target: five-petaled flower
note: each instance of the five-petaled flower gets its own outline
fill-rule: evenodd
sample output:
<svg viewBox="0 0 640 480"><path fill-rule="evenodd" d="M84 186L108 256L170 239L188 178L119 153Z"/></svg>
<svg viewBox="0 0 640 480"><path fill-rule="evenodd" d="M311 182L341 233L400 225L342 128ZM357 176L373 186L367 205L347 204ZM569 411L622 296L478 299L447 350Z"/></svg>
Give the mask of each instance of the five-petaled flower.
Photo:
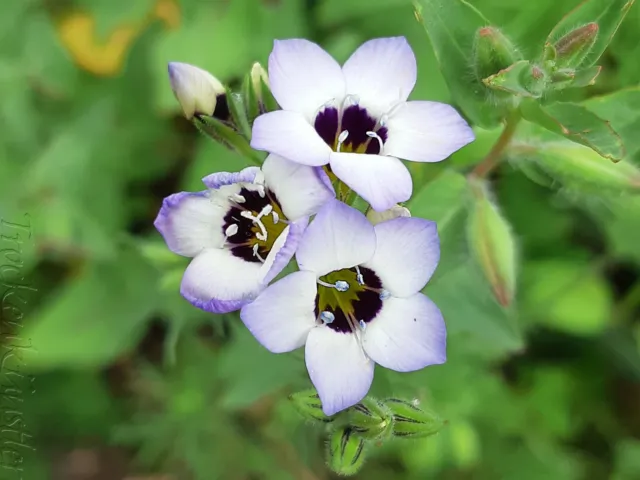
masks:
<svg viewBox="0 0 640 480"><path fill-rule="evenodd" d="M439 259L439 241L435 223L418 218L398 217L373 226L361 212L333 199L322 208L308 227L298 246L296 257L300 270L285 277L263 290L255 300L241 308L241 319L256 338L269 350L276 353L288 352L305 345L306 364L312 381L319 394L325 414L332 415L359 402L367 393L373 380L374 364L402 372L413 371L429 365L444 363L446 358L446 331L442 316L435 304L420 292L435 270Z"/></svg>
<svg viewBox="0 0 640 480"><path fill-rule="evenodd" d="M333 198L334 193L324 172L271 155L265 161L262 168L250 167L236 173L219 172L206 177L202 180L209 190L192 193L186 191L166 197L154 225L163 236L170 250L183 256L194 257L183 276L181 294L196 306L209 312L222 313L236 310L256 296L289 262L308 223L308 216L315 213L324 203Z"/></svg>
<svg viewBox="0 0 640 480"><path fill-rule="evenodd" d="M372 39L358 48L342 67L316 43L301 39L275 41L268 65L269 82L274 96L283 110L267 113L255 119L251 143L252 147L274 153L296 162L313 166L324 166L369 203L376 210L385 210L410 198L412 191L411 175L398 158L421 162L439 162L475 139L471 129L452 106L436 102L406 101L416 82L417 70L415 55L404 37Z"/></svg>

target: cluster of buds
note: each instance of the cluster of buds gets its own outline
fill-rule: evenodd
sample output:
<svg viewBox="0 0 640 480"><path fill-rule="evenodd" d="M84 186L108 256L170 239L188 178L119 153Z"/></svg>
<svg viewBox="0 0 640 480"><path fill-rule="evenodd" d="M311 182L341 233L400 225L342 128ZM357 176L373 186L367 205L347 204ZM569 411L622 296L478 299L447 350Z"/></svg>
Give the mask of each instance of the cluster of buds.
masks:
<svg viewBox="0 0 640 480"><path fill-rule="evenodd" d="M352 407L333 416L326 416L322 410L322 406L316 391L311 389L295 393L289 396L292 405L303 418L310 421L327 425L329 430L329 439L327 443L327 464L335 472L342 475L354 475L364 463L368 448L372 443L378 445L391 438L411 439L427 437L437 434L446 423L432 411L420 407L417 400L410 401L394 398L379 400L368 396Z"/></svg>

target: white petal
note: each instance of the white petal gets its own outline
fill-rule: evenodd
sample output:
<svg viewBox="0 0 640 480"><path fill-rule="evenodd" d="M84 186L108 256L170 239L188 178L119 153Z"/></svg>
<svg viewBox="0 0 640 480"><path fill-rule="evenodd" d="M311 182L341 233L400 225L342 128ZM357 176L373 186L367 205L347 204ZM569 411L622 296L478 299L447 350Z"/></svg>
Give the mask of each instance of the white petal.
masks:
<svg viewBox="0 0 640 480"><path fill-rule="evenodd" d="M305 353L306 364L312 382L318 392L322 404L323 412L327 415L332 415L354 405L364 398L369 390L373 379L374 369L374 363L365 355L353 334L337 333L325 326L320 326L311 330L307 338Z"/></svg>
<svg viewBox="0 0 640 480"><path fill-rule="evenodd" d="M384 367L401 372L416 371L429 365L440 364L446 362L446 329L441 312L429 298L419 293L411 297L402 299L391 297L384 301L382 310L374 320L368 323L364 335L363 345L367 353L375 362Z"/></svg>
<svg viewBox="0 0 640 480"><path fill-rule="evenodd" d="M289 352L304 345L309 332L315 325L315 299L317 292L315 275L311 272L298 271L287 276L265 289L254 301L244 306L239 316L250 331L263 346L272 352L277 353Z"/></svg>
<svg viewBox="0 0 640 480"><path fill-rule="evenodd" d="M296 259L301 270L307 270L315 272L318 277L322 276L330 272L359 265L371 259L374 253L376 239L373 227L361 212L336 200L332 200L322 208L308 227L299 244L296 254Z"/></svg>
<svg viewBox="0 0 640 480"><path fill-rule="evenodd" d="M423 162L439 162L475 139L472 129L454 108L442 103L422 101L411 101L401 106L387 119L388 137L384 145L385 154L408 160Z"/></svg>
<svg viewBox="0 0 640 480"><path fill-rule="evenodd" d="M371 205L373 209L380 211L387 210L397 203L407 201L412 195L412 181L410 173L399 159L385 156L351 153L332 153L330 159L331 168L334 174Z"/></svg>
<svg viewBox="0 0 640 480"><path fill-rule="evenodd" d="M328 201L334 198L335 194L332 188L323 182L322 175L327 175L320 169L295 163L274 155L269 155L262 166L266 184L275 194L287 219L294 220L314 214Z"/></svg>
<svg viewBox="0 0 640 480"><path fill-rule="evenodd" d="M261 170L257 167L248 167L238 172L217 172L207 176L202 179L203 183L210 189L218 189L221 187L238 183L252 183Z"/></svg>
<svg viewBox="0 0 640 480"><path fill-rule="evenodd" d="M213 203L206 192L191 193L183 192L165 198L154 224L165 240L169 249L175 253L189 257L194 257L205 248L216 248L221 246L225 239L222 231L226 209Z"/></svg>
<svg viewBox="0 0 640 480"><path fill-rule="evenodd" d="M290 223L283 231L274 243L269 254L265 260L261 270L262 277L262 282L266 284L270 283L289 263L297 249L299 243L308 224L308 218L305 217Z"/></svg>
<svg viewBox="0 0 640 480"><path fill-rule="evenodd" d="M436 269L440 255L440 246L436 223L431 221L415 217L410 218L402 217L383 222L375 226L376 240L376 249L373 258L364 265L373 270L380 279L384 287L393 295L399 297L408 297L420 291L426 284Z"/></svg>
<svg viewBox="0 0 640 480"><path fill-rule="evenodd" d="M357 95L362 106L375 116L379 116L386 112L395 104L405 101L415 86L417 75L417 68L415 56L405 37L377 38L366 42L357 49L347 61L343 67L347 87L345 93Z"/></svg>
<svg viewBox="0 0 640 480"><path fill-rule="evenodd" d="M228 249L206 249L193 259L184 274L181 287L181 293L186 299L199 308L214 313L224 313L238 309L243 305L255 298L263 286L261 282L262 276L261 271L262 263L256 262L248 262L233 255Z"/></svg>
<svg viewBox="0 0 640 480"><path fill-rule="evenodd" d="M296 111L304 115L307 121L313 121L318 109L330 100L335 99L339 102L344 98L345 88L344 77L340 65L326 52L316 44L304 39L292 39L288 40L275 40L273 49L270 55L268 66L269 80L272 92L276 100L284 110Z"/></svg>
<svg viewBox="0 0 640 480"><path fill-rule="evenodd" d="M217 96L225 93L225 89L219 80L206 71L189 64L177 62L171 62L168 66L171 87L187 118L191 119L196 114L213 115L216 106Z"/></svg>
<svg viewBox="0 0 640 480"><path fill-rule="evenodd" d="M296 163L313 166L320 166L328 163L331 149L317 133L312 125L307 122L301 114L289 111L280 110L267 113L256 118L253 125L251 145L254 149L266 151L278 155Z"/></svg>

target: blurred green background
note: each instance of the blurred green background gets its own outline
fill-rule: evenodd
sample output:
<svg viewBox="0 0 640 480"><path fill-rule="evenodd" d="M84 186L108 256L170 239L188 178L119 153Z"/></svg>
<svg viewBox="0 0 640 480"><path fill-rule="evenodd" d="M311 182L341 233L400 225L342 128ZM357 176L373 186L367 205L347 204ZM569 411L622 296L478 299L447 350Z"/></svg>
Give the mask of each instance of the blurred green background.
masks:
<svg viewBox="0 0 640 480"><path fill-rule="evenodd" d="M405 34L418 55L419 75L413 99L450 100L424 31L407 0L4 0L0 6L0 275L2 281L0 479L257 480L327 480L335 477L324 467L324 432L300 419L286 400L287 393L310 386L301 353L271 356L242 327L236 315L212 316L192 307L178 295L178 285L187 260L170 254L152 224L163 197L177 191L203 189L199 179L213 171L241 169L247 161L200 135L182 116L167 82L167 61L195 63L230 84L238 82L256 60L265 64L274 38L305 37L319 42L342 62L364 39ZM611 192L587 195L555 186L539 186L505 162L493 179L496 195L518 238L521 262L516 305L507 309L499 307L465 247L465 172L482 159L500 132L477 131L478 141L439 165L411 166L416 183L411 212L438 221L443 243L443 260L427 292L443 310L449 331L449 362L408 375L377 369L373 395L416 397L449 420L441 434L420 441L395 441L373 449L359 479L640 479L640 199ZM495 25L504 29L528 55L535 55L550 30L579 0L471 0ZM596 86L577 93L578 99L640 85L640 11L635 5L600 63L605 67Z"/></svg>

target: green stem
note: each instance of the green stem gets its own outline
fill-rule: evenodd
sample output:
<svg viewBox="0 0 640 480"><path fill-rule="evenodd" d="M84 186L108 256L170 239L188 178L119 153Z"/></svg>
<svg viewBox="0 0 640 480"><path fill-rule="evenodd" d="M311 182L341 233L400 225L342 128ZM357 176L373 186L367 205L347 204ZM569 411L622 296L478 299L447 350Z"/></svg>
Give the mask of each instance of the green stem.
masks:
<svg viewBox="0 0 640 480"><path fill-rule="evenodd" d="M518 125L521 118L516 112L509 117L507 119L505 127L500 136L490 151L480 163L472 170L471 175L478 178L485 178L494 168L498 166L502 158L505 149L508 145L516 131Z"/></svg>

